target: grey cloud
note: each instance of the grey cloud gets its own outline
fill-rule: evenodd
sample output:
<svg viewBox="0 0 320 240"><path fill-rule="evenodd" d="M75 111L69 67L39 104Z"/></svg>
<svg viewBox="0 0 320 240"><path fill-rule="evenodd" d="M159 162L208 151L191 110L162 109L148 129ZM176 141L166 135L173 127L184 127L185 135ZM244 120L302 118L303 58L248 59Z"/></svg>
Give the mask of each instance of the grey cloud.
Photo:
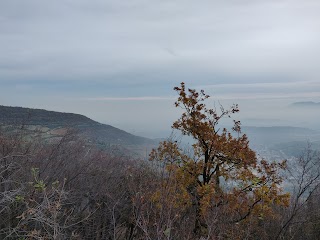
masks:
<svg viewBox="0 0 320 240"><path fill-rule="evenodd" d="M181 66L181 71L185 68L192 69L196 72L204 68L209 75L217 72L238 75L273 72L281 74L300 74L309 78L318 77L317 64L320 54L318 24L320 20L318 13L320 5L317 1L243 1L241 5L238 1L176 1L139 1L94 0L90 1L76 0L43 1L37 0L14 0L0 3L1 14L0 33L0 49L3 54L0 58L0 77L13 78L40 76L44 79L54 75L56 79L76 79L136 72L142 72L157 68L168 72L170 78L171 65ZM163 66L169 66L166 70Z"/></svg>

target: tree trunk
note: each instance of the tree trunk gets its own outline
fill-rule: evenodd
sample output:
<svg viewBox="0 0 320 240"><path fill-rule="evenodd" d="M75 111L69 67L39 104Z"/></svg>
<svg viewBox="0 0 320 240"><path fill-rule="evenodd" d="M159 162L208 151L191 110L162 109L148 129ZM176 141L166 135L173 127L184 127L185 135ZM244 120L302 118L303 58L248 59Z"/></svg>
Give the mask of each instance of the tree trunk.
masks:
<svg viewBox="0 0 320 240"><path fill-rule="evenodd" d="M208 232L208 227L204 220L202 215L201 212L201 199L199 199L196 205L196 209L195 224L194 229L193 231L196 236L200 238L201 237L206 237Z"/></svg>

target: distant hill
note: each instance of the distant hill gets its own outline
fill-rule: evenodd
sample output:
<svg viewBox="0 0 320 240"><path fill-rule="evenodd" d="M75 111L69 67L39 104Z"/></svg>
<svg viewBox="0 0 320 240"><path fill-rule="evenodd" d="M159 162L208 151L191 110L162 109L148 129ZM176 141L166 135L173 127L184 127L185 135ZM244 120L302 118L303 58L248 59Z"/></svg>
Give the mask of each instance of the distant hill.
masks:
<svg viewBox="0 0 320 240"><path fill-rule="evenodd" d="M242 131L248 136L251 143L256 144L272 145L280 143L285 143L294 141L298 141L319 140L320 138L320 132L306 128L295 127L285 126L275 126L273 127L242 127Z"/></svg>
<svg viewBox="0 0 320 240"><path fill-rule="evenodd" d="M320 102L307 101L305 102L296 102L291 104L290 107L315 107L319 108L318 107L320 108Z"/></svg>
<svg viewBox="0 0 320 240"><path fill-rule="evenodd" d="M294 141L286 143L281 143L273 145L270 149L283 152L285 154L288 156L300 157L301 155L305 154L305 151L309 148L318 152L319 152L320 146L320 141L315 141L311 142L305 141Z"/></svg>
<svg viewBox="0 0 320 240"><path fill-rule="evenodd" d="M270 160L280 160L287 159L291 157L297 157L301 155L305 150L310 143L313 150L320 150L320 132L312 129L296 127L284 126L274 126L272 127L242 127L242 132L248 136L250 142L250 146L258 153L258 155Z"/></svg>
<svg viewBox="0 0 320 240"><path fill-rule="evenodd" d="M79 114L50 111L40 109L36 109L17 107L0 106L0 124L3 126L18 126L24 125L31 129L41 129L54 136L63 133L65 129L71 128L77 131L82 136L95 143L108 146L113 145L126 146L124 147L132 146L153 145L157 143L157 141L134 135L122 130L106 124L99 123L85 116Z"/></svg>
<svg viewBox="0 0 320 240"><path fill-rule="evenodd" d="M78 114L57 112L53 111L49 111L40 109L35 109L19 107L0 106L0 123L7 124L19 124L36 125L45 126L50 128L54 128L64 126L75 126L73 125L82 126L87 126L94 125L98 124L98 123L82 115Z"/></svg>

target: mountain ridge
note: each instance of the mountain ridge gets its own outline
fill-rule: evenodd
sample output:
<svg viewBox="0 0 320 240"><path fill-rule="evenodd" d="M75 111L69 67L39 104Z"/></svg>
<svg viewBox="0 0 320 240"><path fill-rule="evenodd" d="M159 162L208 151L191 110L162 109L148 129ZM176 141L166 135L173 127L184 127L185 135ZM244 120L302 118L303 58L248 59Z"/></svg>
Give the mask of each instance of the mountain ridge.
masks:
<svg viewBox="0 0 320 240"><path fill-rule="evenodd" d="M316 108L320 107L320 102L308 101L305 101L301 102L295 102L291 104L290 103L290 107L318 107Z"/></svg>
<svg viewBox="0 0 320 240"><path fill-rule="evenodd" d="M120 129L107 124L103 124L93 120L81 114L61 112L30 108L5 106L0 105L0 124L5 125L15 125L38 126L49 128L50 130L62 128L72 128L79 131L80 135L94 141L106 144L119 144L130 145L153 144L154 140L143 137L137 136Z"/></svg>

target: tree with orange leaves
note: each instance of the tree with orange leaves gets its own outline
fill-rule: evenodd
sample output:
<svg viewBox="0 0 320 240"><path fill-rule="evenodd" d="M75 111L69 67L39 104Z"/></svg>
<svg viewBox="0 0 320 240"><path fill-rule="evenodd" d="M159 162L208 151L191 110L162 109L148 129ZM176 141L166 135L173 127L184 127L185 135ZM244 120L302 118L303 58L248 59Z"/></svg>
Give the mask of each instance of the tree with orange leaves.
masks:
<svg viewBox="0 0 320 240"><path fill-rule="evenodd" d="M285 168L285 162L277 163L269 163L264 160L258 161L255 152L250 148L247 136L241 133L241 126L239 121L233 120L234 124L231 132L224 128L220 130L219 124L223 118L231 118L233 114L239 112L238 105L233 105L228 111L221 106L219 110L207 108L204 102L210 97L203 90L199 92L193 89L187 89L182 82L180 87L173 88L180 95L175 103L175 107L181 107L184 111L179 119L173 123L172 128L181 131L183 135L191 136L195 141L193 148L192 154L185 153L176 142L167 141L160 143L159 147L151 152L150 160L163 162L167 168L168 175L177 179L181 190L176 193L187 193L187 197L194 208L194 227L193 231L196 236L207 236L213 232L215 237L222 234L218 227L220 225L231 225L236 226L251 219L258 221L273 214L272 208L273 204L288 205L289 194L283 193L280 185L282 181L278 171ZM214 231L209 227L212 222L214 226ZM181 194L181 198L186 198L186 194Z"/></svg>

